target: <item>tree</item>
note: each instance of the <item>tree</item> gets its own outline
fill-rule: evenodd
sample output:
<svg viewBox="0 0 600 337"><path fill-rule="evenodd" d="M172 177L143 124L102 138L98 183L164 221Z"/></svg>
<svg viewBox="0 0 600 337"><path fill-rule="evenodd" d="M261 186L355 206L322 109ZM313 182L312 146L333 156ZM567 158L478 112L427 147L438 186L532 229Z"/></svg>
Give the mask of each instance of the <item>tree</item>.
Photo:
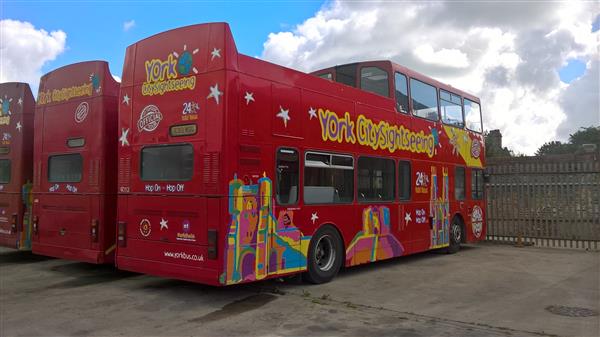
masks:
<svg viewBox="0 0 600 337"><path fill-rule="evenodd" d="M559 141L552 141L544 144L536 151L536 156L554 155L574 153L584 144L596 144L599 149L600 147L600 126L596 127L592 126L590 127L583 127L574 133L570 135L568 143L562 143Z"/></svg>
<svg viewBox="0 0 600 337"><path fill-rule="evenodd" d="M565 154L573 152L574 148L573 144L567 143L562 143L559 141L552 141L544 144L538 149L535 155L538 156L554 155Z"/></svg>
<svg viewBox="0 0 600 337"><path fill-rule="evenodd" d="M570 135L569 140L570 143L575 145L592 144L596 144L600 149L600 126L596 127L590 126L592 127L583 127L573 134Z"/></svg>

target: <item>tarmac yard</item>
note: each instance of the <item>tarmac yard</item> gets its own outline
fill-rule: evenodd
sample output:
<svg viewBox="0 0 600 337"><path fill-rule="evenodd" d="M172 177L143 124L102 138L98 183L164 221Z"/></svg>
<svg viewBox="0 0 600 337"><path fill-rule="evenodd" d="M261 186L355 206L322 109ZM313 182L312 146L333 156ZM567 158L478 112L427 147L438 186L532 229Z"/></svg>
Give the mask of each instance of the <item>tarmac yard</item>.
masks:
<svg viewBox="0 0 600 337"><path fill-rule="evenodd" d="M190 336L194 335L213 336L368 336L600 336L600 253L560 249L522 248L500 245L482 244L463 247L458 254L453 255L431 252L344 270L331 283L320 285L303 284L296 278L283 281L274 280L245 285L220 288L118 271L111 266L100 266L43 257L0 248L0 336L109 336Z"/></svg>

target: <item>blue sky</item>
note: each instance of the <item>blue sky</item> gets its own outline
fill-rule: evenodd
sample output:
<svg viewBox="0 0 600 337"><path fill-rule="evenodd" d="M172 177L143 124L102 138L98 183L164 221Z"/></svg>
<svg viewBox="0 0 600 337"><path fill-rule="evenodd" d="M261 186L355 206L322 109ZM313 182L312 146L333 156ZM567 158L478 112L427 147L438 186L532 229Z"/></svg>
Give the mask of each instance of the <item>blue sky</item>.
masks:
<svg viewBox="0 0 600 337"><path fill-rule="evenodd" d="M215 2L196 2L192 3L96 1L92 2L75 1L25 2L7 0L2 3L2 19L10 19L30 22L38 29L43 29L47 31L62 30L67 34L66 50L55 59L44 65L42 69L43 73L64 65L85 60L100 59L109 61L111 70L114 75L120 76L126 47L135 42L156 33L182 26L198 23L224 21L230 24L239 52L253 56L259 56L269 33L290 29L316 13L324 2L318 1L276 2L272 1L256 2L227 1ZM134 19L135 25L128 30L124 31L124 23Z"/></svg>
<svg viewBox="0 0 600 337"><path fill-rule="evenodd" d="M46 63L42 68L43 73L70 63L95 59L107 60L114 75L121 76L125 48L136 41L165 30L196 23L224 21L230 24L239 51L247 55L258 56L262 53L263 43L267 40L269 33L290 30L315 14L327 2L323 1L204 1L182 2L116 1L17 1L5 0L2 5L2 19L10 19L30 22L38 29L43 29L47 31L62 30L67 34L66 50L54 60ZM582 75L585 70L585 63L574 58L558 72L562 82L569 83ZM135 24L130 29L124 30L124 23L133 20ZM594 22L594 30L598 29L600 15Z"/></svg>

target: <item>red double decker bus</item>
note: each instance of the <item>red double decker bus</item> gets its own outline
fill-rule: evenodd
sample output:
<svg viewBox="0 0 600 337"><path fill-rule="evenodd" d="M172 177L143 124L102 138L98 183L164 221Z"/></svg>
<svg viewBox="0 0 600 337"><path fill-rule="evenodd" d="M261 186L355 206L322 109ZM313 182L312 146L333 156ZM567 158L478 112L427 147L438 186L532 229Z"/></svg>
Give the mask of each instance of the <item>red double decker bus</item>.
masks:
<svg viewBox="0 0 600 337"><path fill-rule="evenodd" d="M90 61L67 65L41 77L35 115L34 167L34 208L32 247L33 252L37 254L94 263L114 263L115 238L117 155L117 99L119 84L113 78L105 61Z"/></svg>
<svg viewBox="0 0 600 337"><path fill-rule="evenodd" d="M30 87L25 83L0 83L0 223L0 245L7 247L23 250L31 249L30 235L31 231L31 196L33 145L33 114L35 103Z"/></svg>
<svg viewBox="0 0 600 337"><path fill-rule="evenodd" d="M161 33L133 44L127 49L119 102L119 175L117 268L215 285L228 285L303 272L307 281L319 283L331 280L341 268L434 249L456 252L462 242L476 241L484 237L483 177L484 153L479 102L478 98L387 61L353 63L306 74L238 53L227 23L212 23L185 27Z"/></svg>

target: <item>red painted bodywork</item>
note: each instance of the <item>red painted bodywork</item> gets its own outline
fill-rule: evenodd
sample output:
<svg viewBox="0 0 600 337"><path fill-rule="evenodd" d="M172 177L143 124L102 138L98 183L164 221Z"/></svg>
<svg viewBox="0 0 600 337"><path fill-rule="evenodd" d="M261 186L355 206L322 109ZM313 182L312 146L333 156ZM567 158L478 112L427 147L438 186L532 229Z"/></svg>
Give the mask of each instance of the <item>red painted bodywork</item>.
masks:
<svg viewBox="0 0 600 337"><path fill-rule="evenodd" d="M127 47L119 103L119 124L120 136L127 130L127 143L119 145L119 176L118 221L124 230L122 243L117 246L117 266L121 269L215 285L222 285L246 281L226 282L228 233L232 219L229 213L230 189L236 178L251 186L264 177L275 178L275 152L280 147L296 148L303 159L305 150L350 154L357 158L361 155L382 156L413 161L413 185L416 171L430 172L433 165L442 176L442 167L465 166L465 162L451 150L447 137L440 133L441 146L434 157L404 151L390 152L343 142L323 141L318 118L309 118L308 109L328 109L342 116L346 111L354 118L360 113L375 121L384 120L413 130L431 133L431 128L442 128L441 122L432 122L396 112L394 99L380 96L237 53L229 26L223 23L211 23L180 28L155 35ZM402 256L430 249L429 224L404 223L404 213L430 208L429 194L416 194L413 187L413 199L407 202L363 203L356 201L356 180L354 203L339 205L305 205L302 199L302 179L301 175L297 206L274 206L270 214L292 213L294 224L308 240L321 225L330 224L339 230L346 248L362 228L363 210L371 205L389 207L391 232L404 247ZM144 181L140 178L140 152L145 145L192 144L194 148L194 173L191 180L166 182ZM192 53L195 72L187 75L196 77L194 88L147 95L141 94L148 79L146 72L153 59L168 63L170 55L181 55L185 51ZM465 221L467 241L477 241L470 229L470 212L476 204L483 209L484 200L453 200L454 180L450 179L450 212L461 216ZM479 102L477 98L388 62L375 62L388 70L395 69ZM148 131L138 127L146 125L141 112L150 105L158 107L162 117L155 129ZM194 123L198 129L196 135L175 137L170 135L170 126ZM217 233L217 255L215 259L208 258L208 237L211 230ZM186 102L198 103L197 118L191 119L183 111ZM194 238L194 242L178 240L185 224ZM277 114L288 108L290 118L286 126ZM210 89L216 85L221 94L217 103ZM467 168L466 194L470 196L470 169ZM468 137L483 142L482 135L467 131ZM319 219L313 222L310 217L316 211ZM164 228L158 224L168 219L168 227ZM253 93L253 100L246 100L247 93ZM484 148L479 157L483 168ZM304 162L300 159L300 172L304 171ZM131 98L129 105L124 102L124 96ZM348 260L346 266L356 264Z"/></svg>
<svg viewBox="0 0 600 337"><path fill-rule="evenodd" d="M1 83L0 88L0 98L4 104L2 113L0 115L0 147L8 149L8 153L0 153L0 159L9 159L11 164L11 180L5 184L0 184L0 246L26 250L30 249L30 225L29 220L30 206L29 202L32 178L33 142L33 114L35 106L35 102L29 85L25 83ZM16 226L13 226L12 221L16 215Z"/></svg>
<svg viewBox="0 0 600 337"><path fill-rule="evenodd" d="M34 227L37 220L37 229L33 234L32 251L37 254L93 263L114 263L115 238L117 155L117 99L119 84L113 78L105 61L90 61L68 65L48 73L41 78L35 116L34 169ZM79 153L82 158L81 180L76 182L50 182L48 175L49 157L53 155L70 154ZM68 147L68 140L84 138L85 145L77 147ZM92 236L92 222L96 230L97 239Z"/></svg>

